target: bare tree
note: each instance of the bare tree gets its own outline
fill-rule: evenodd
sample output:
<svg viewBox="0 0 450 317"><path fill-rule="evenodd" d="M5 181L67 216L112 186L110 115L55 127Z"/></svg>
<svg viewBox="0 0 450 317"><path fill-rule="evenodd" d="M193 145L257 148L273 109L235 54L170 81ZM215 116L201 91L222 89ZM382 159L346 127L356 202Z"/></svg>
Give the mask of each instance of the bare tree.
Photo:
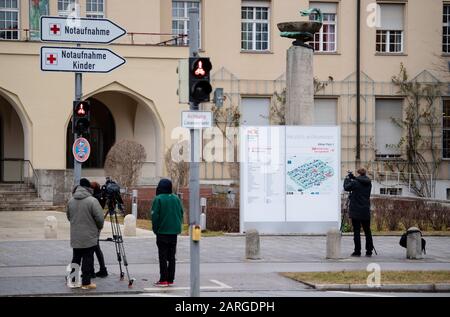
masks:
<svg viewBox="0 0 450 317"><path fill-rule="evenodd" d="M128 188L136 185L143 165L147 157L145 149L142 145L134 141L128 140L121 140L112 147L107 155L105 165L105 173L116 181L122 186Z"/></svg>
<svg viewBox="0 0 450 317"><path fill-rule="evenodd" d="M187 140L182 142L173 144L165 153L165 161L167 172L169 177L172 181L173 185L173 192L178 193L181 187L187 186L189 178L189 163L182 159L185 155L184 151L187 151L189 144Z"/></svg>

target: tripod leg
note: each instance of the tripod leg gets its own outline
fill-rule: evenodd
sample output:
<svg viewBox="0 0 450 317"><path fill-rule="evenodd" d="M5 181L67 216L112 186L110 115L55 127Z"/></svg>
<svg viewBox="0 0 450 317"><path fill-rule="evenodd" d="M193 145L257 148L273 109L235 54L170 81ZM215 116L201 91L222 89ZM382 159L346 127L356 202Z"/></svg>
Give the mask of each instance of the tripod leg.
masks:
<svg viewBox="0 0 450 317"><path fill-rule="evenodd" d="M118 248L119 252L123 259L124 263L124 265L129 283L128 287L131 288L133 283L135 279L130 277L128 269L128 263L126 257L125 249L121 232L120 226L117 219L117 215L115 213L116 225L117 223L116 230L116 231L118 239L117 238L118 244ZM124 273L121 268L121 279L122 281L124 277Z"/></svg>
<svg viewBox="0 0 450 317"><path fill-rule="evenodd" d="M110 212L110 217L112 233L114 241L116 251L117 259L119 263L120 273L120 280L123 280L124 273L123 272L121 262L121 255L118 241L119 237L117 233L117 224L118 226L117 220L117 216L113 217L113 216Z"/></svg>

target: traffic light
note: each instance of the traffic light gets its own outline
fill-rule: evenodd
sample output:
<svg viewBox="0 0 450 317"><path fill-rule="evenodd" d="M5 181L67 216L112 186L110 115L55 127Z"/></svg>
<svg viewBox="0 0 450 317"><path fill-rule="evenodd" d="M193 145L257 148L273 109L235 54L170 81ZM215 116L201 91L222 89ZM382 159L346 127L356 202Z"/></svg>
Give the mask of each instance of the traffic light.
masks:
<svg viewBox="0 0 450 317"><path fill-rule="evenodd" d="M210 83L210 72L212 68L212 65L209 58L191 57L189 60L189 101L195 103L206 102L210 100L210 94L212 91L212 87Z"/></svg>
<svg viewBox="0 0 450 317"><path fill-rule="evenodd" d="M76 133L78 137L84 136L89 134L90 120L90 103L87 101L74 101L73 106L73 132Z"/></svg>

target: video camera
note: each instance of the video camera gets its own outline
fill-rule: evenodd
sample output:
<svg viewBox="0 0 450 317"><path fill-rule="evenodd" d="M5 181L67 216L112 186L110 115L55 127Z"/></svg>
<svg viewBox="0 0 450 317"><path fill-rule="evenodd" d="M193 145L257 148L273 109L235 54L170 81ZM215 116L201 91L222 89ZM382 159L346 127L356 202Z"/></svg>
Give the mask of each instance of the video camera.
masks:
<svg viewBox="0 0 450 317"><path fill-rule="evenodd" d="M355 179L355 177L352 171L350 170L348 170L347 173L348 173L347 176L349 179Z"/></svg>
<svg viewBox="0 0 450 317"><path fill-rule="evenodd" d="M108 177L106 179L106 183L101 187L102 195L106 200L108 207L108 209L110 213L115 211L115 207L117 206L119 210L123 213L124 213L123 205L123 201L120 194L120 186L115 182Z"/></svg>

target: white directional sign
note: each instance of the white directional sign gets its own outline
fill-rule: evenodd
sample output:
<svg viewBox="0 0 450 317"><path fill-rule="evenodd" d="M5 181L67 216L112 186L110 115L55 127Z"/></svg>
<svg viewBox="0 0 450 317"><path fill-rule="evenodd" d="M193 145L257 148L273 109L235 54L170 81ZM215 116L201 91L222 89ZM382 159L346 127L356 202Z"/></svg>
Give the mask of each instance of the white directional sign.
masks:
<svg viewBox="0 0 450 317"><path fill-rule="evenodd" d="M44 71L79 72L92 73L107 73L127 62L123 58L108 49L79 48L61 47L45 47L41 47L41 70Z"/></svg>
<svg viewBox="0 0 450 317"><path fill-rule="evenodd" d="M212 112L206 111L182 111L182 127L190 129L197 129L208 128L212 127L212 123L213 119Z"/></svg>
<svg viewBox="0 0 450 317"><path fill-rule="evenodd" d="M53 17L43 16L41 19L41 41L52 42L92 43L109 43L126 34L126 30L109 20L105 19L74 18L60 17Z"/></svg>

